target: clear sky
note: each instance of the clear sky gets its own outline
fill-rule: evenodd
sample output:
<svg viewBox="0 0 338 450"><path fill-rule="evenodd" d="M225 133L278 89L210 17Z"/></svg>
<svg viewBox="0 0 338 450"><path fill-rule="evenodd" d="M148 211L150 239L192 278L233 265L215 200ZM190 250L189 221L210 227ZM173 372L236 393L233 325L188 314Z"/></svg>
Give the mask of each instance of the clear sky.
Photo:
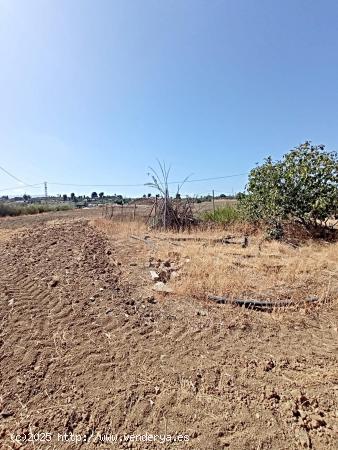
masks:
<svg viewBox="0 0 338 450"><path fill-rule="evenodd" d="M172 180L180 180L192 172L195 179L244 173L269 154L278 159L284 152L307 139L326 144L330 150L338 149L338 4L335 0L0 0L0 165L26 183L52 182L82 184L135 184L147 182L148 165L155 165L158 158L172 164ZM184 191L189 193L226 192L243 190L246 176L188 184ZM49 185L49 193L89 193L94 190L129 195L148 193L149 189L141 187L105 188ZM0 171L0 189L17 186L18 182ZM1 193L42 193L42 187Z"/></svg>

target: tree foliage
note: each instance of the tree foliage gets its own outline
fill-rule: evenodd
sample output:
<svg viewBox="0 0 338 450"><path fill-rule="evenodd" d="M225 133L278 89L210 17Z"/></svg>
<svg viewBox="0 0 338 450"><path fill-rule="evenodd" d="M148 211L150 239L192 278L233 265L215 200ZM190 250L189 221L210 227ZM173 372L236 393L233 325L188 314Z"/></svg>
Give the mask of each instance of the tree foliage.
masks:
<svg viewBox="0 0 338 450"><path fill-rule="evenodd" d="M280 161L273 162L271 157L266 158L264 163L250 171L246 194L240 198L241 208L250 219L257 220L264 220L271 223L280 224L283 220L296 219L307 227L314 226L327 226L331 218L337 218L338 210L338 158L336 152L328 152L323 145L313 145L308 141L285 154Z"/></svg>

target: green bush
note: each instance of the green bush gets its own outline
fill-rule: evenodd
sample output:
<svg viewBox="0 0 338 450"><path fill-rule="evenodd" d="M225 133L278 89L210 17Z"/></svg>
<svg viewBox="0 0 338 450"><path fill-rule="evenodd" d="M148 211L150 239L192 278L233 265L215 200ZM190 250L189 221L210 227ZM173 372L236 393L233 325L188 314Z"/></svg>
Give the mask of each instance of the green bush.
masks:
<svg viewBox="0 0 338 450"><path fill-rule="evenodd" d="M226 206L215 208L215 212L211 211L207 211L202 213L202 220L222 224L228 224L240 220L241 216L240 213L236 207L229 205L224 205Z"/></svg>
<svg viewBox="0 0 338 450"><path fill-rule="evenodd" d="M239 199L240 209L247 218L254 221L262 220L277 228L285 220L296 220L308 228L327 225L329 219L336 217L338 212L338 157L336 152L326 152L324 145L314 146L309 142L305 142L284 155L280 161L273 162L270 156L263 164L251 170L245 195Z"/></svg>
<svg viewBox="0 0 338 450"><path fill-rule="evenodd" d="M20 204L0 203L0 217L10 216L29 215L52 211L59 211L72 209L70 205L66 205L36 204Z"/></svg>

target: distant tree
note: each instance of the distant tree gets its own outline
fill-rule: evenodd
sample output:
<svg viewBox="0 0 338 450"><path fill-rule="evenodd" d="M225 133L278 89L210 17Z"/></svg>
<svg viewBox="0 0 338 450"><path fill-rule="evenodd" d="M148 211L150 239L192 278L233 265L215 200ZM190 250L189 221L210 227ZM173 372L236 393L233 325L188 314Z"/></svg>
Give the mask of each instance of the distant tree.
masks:
<svg viewBox="0 0 338 450"><path fill-rule="evenodd" d="M97 192L94 191L93 193L92 191L91 198L94 199L98 198L98 196Z"/></svg>
<svg viewBox="0 0 338 450"><path fill-rule="evenodd" d="M104 196L104 192L100 192L99 194L99 198L102 199Z"/></svg>
<svg viewBox="0 0 338 450"><path fill-rule="evenodd" d="M220 194L219 198L224 198L222 199L226 198L226 195L225 194Z"/></svg>
<svg viewBox="0 0 338 450"><path fill-rule="evenodd" d="M151 193L148 193L147 197L150 198L151 198Z"/></svg>
<svg viewBox="0 0 338 450"><path fill-rule="evenodd" d="M71 193L70 195L71 201L75 202L76 200L75 193Z"/></svg>
<svg viewBox="0 0 338 450"><path fill-rule="evenodd" d="M245 193L241 192L238 192L235 197L237 200L243 200L245 197Z"/></svg>
<svg viewBox="0 0 338 450"><path fill-rule="evenodd" d="M181 199L181 195L178 191L176 194L176 199Z"/></svg>
<svg viewBox="0 0 338 450"><path fill-rule="evenodd" d="M68 198L67 194L63 194L62 198L63 196L63 200L64 202L68 200Z"/></svg>
<svg viewBox="0 0 338 450"><path fill-rule="evenodd" d="M143 198L146 198L146 194L143 194Z"/></svg>

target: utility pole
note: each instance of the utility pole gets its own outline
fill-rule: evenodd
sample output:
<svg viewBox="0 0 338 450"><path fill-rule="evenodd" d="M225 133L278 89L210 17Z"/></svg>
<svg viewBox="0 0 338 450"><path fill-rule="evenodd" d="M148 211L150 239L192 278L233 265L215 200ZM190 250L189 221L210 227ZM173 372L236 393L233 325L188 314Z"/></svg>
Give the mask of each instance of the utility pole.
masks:
<svg viewBox="0 0 338 450"><path fill-rule="evenodd" d="M212 198L213 210L213 214L215 218L215 197L214 190L212 190Z"/></svg>
<svg viewBox="0 0 338 450"><path fill-rule="evenodd" d="M48 196L47 183L45 180L44 185L45 198L46 204L47 202Z"/></svg>

